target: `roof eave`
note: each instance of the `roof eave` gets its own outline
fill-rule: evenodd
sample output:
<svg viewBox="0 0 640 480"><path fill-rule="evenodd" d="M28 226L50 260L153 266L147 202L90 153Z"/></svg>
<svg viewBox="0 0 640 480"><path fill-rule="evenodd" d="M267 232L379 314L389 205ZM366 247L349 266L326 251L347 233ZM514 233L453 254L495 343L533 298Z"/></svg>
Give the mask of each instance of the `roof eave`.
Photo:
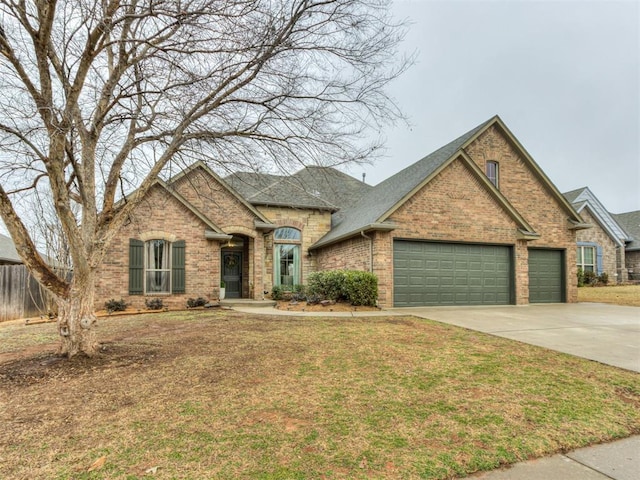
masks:
<svg viewBox="0 0 640 480"><path fill-rule="evenodd" d="M386 223L371 223L373 224L366 225L324 242L322 239L310 246L308 250L311 251L337 243L352 237L357 236L370 231L391 231L397 228L396 224Z"/></svg>
<svg viewBox="0 0 640 480"><path fill-rule="evenodd" d="M569 218L570 219L567 219L569 223L569 230L583 230L593 228L594 226L593 224L584 222L580 222L573 220Z"/></svg>
<svg viewBox="0 0 640 480"><path fill-rule="evenodd" d="M209 240L224 241L228 241L232 239L233 235L222 233L215 232L210 230L205 230L205 239Z"/></svg>

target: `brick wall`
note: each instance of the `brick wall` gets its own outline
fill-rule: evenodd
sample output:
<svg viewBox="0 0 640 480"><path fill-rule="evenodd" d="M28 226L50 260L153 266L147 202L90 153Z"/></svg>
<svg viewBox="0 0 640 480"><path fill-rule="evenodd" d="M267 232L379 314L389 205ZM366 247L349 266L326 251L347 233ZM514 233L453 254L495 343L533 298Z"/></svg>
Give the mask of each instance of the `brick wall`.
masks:
<svg viewBox="0 0 640 480"><path fill-rule="evenodd" d="M495 125L481 134L465 151L484 172L486 161L492 160L499 162L499 189L520 214L525 218L535 231L541 235L540 239L528 242L528 247L534 247L560 249L565 251L565 270L567 274L567 285L566 296L567 302L577 302L576 232L568 228L569 212L563 208L552 192L525 163L524 159Z"/></svg>
<svg viewBox="0 0 640 480"><path fill-rule="evenodd" d="M220 246L217 241L206 240L204 236L206 226L196 216L162 188L158 186L153 188L131 217L131 222L122 229L120 236L113 241L101 266L96 288L96 309L103 309L105 301L112 298L117 300L122 298L135 309L145 310L145 299L153 297L161 297L165 306L185 308L187 298L203 297L209 299L217 298L218 293ZM163 238L170 241L185 240L186 258L185 264L186 282L186 293L178 295L129 295L129 242L131 238L141 240Z"/></svg>
<svg viewBox="0 0 640 480"><path fill-rule="evenodd" d="M575 241L575 232L568 229L568 213L556 199L549 187L543 185L518 152L494 126L483 134L467 149L467 154L484 171L486 160L498 161L500 165L500 189L507 199L541 237L537 240L527 241L517 239L517 224L460 159L455 160L394 212L388 219L398 226L392 232L377 232L370 234L375 237L373 270L379 280L379 303L386 308L393 305L393 239L413 239L510 245L514 250L516 304L529 303L528 248L533 247L553 248L565 251L567 277L566 298L570 303L577 300ZM345 268L368 269L368 245L361 238L354 238L322 249L318 254L318 269Z"/></svg>
<svg viewBox="0 0 640 480"><path fill-rule="evenodd" d="M292 227L301 231L301 282L306 285L306 279L310 273L317 270L317 261L315 255L309 255L308 249L330 230L331 220L331 213L323 210L299 209L283 207L274 207L258 206L257 209L271 222L279 227ZM264 237L264 270L263 285L264 291L271 291L273 284L273 232Z"/></svg>
<svg viewBox="0 0 640 480"><path fill-rule="evenodd" d="M615 243L597 221L588 208L584 208L580 214L584 221L593 225L592 229L580 230L576 232L576 238L577 242L590 242L595 243L602 248L602 254L603 272L608 274L610 282L615 283L620 273L617 267L617 248Z"/></svg>

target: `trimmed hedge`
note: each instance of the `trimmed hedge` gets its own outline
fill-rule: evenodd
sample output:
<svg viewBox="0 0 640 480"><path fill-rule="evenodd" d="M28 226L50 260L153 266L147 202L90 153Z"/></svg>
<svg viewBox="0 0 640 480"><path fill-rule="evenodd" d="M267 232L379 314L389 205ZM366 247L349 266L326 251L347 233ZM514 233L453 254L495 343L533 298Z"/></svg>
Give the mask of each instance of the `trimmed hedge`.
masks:
<svg viewBox="0 0 640 480"><path fill-rule="evenodd" d="M308 276L307 296L316 298L320 297L334 301L345 301L358 306L375 306L378 298L378 281L376 276L369 272L349 270L334 270L328 271L314 272Z"/></svg>

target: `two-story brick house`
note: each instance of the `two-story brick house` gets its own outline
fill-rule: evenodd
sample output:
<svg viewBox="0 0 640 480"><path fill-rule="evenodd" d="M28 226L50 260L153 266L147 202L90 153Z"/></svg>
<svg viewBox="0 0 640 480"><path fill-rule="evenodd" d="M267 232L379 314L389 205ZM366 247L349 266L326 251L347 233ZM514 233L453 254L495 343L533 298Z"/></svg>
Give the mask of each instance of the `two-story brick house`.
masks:
<svg viewBox="0 0 640 480"><path fill-rule="evenodd" d="M227 297L261 298L275 285L291 286L303 283L312 271L343 268L373 271L379 278L380 306L475 304L524 304L536 302L573 302L576 298L576 231L588 227L497 116L374 187L333 169L310 166L290 176L238 173L223 179L199 162L166 183L159 180L110 249L98 285L98 303L121 297L141 308L146 297L162 295L166 305L183 306L189 297L217 298L221 281L225 281Z"/></svg>

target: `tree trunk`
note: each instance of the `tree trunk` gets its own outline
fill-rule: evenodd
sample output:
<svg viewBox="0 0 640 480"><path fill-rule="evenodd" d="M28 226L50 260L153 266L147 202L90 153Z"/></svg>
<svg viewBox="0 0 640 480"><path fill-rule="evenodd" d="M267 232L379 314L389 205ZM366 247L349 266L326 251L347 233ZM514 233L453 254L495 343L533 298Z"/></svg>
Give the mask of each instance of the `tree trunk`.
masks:
<svg viewBox="0 0 640 480"><path fill-rule="evenodd" d="M75 271L71 286L69 298L58 300L59 309L57 326L61 341L59 353L70 358L78 354L84 354L88 356L95 356L98 346L94 329L96 322L94 310L94 290L93 271L87 275L76 275Z"/></svg>

